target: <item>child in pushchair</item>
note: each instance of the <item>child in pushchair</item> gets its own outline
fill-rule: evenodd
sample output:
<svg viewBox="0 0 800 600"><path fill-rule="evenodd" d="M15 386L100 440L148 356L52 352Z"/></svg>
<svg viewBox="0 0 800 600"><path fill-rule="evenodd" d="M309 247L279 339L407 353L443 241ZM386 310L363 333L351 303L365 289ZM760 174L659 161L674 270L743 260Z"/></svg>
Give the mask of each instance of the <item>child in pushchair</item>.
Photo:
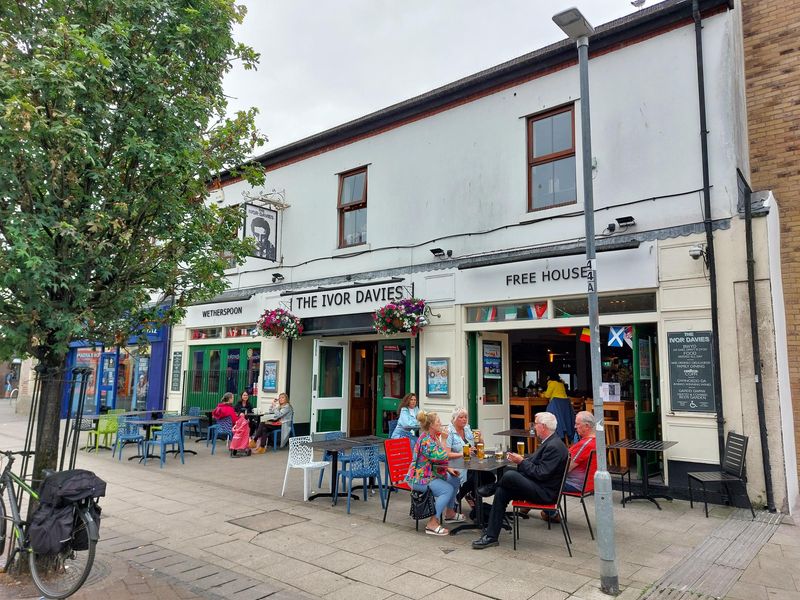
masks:
<svg viewBox="0 0 800 600"><path fill-rule="evenodd" d="M245 414L244 413L240 413L238 418L232 429L233 435L229 446L231 457L235 457L238 456L238 451L243 451L246 456L251 456L251 451L248 446L250 437L249 424Z"/></svg>

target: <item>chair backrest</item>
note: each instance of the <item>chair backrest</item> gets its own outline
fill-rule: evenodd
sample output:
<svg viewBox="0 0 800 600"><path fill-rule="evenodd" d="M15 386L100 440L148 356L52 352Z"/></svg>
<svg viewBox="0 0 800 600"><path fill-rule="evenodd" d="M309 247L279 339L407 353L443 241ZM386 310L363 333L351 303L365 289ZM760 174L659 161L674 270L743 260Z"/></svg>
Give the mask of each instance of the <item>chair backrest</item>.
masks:
<svg viewBox="0 0 800 600"><path fill-rule="evenodd" d="M298 436L289 438L289 449L288 462L289 466L297 466L307 464L312 462L313 454L313 450L310 445L312 440L311 436Z"/></svg>
<svg viewBox="0 0 800 600"><path fill-rule="evenodd" d="M589 492L593 492L594 487L592 482L591 488L587 490L587 486L589 482L589 478L590 474L596 471L596 450L592 450L589 455L587 463L587 467L582 484L581 491L582 494ZM592 468L594 465L594 469Z"/></svg>
<svg viewBox="0 0 800 600"><path fill-rule="evenodd" d="M113 409L109 409L108 411L108 414L120 414L126 412L125 409L121 408L117 408Z"/></svg>
<svg viewBox="0 0 800 600"><path fill-rule="evenodd" d="M217 428L218 433L228 433L232 435L232 425L233 427L232 421L230 417L226 417L219 419L216 423L218 426L218 430Z"/></svg>
<svg viewBox="0 0 800 600"><path fill-rule="evenodd" d="M94 425L92 419L84 418L79 419L81 420L75 420L72 427L76 430L83 431L94 430Z"/></svg>
<svg viewBox="0 0 800 600"><path fill-rule="evenodd" d="M391 437L397 425L398 421L397 419L392 419L394 420L389 420L388 425L388 435Z"/></svg>
<svg viewBox="0 0 800 600"><path fill-rule="evenodd" d="M726 473L741 478L743 477L747 447L748 443L748 437L740 434L729 432L727 435L723 458L722 470Z"/></svg>
<svg viewBox="0 0 800 600"><path fill-rule="evenodd" d="M399 438L397 439L388 439L384 441L385 452L389 476L389 483L393 484L404 482L406 476L413 458L411 446L411 442L409 438Z"/></svg>
<svg viewBox="0 0 800 600"><path fill-rule="evenodd" d="M141 435L140 432L139 425L135 423L129 423L127 417L120 417L119 424L118 434L122 437L136 437Z"/></svg>
<svg viewBox="0 0 800 600"><path fill-rule="evenodd" d="M572 457L568 456L567 460L562 477L561 483L559 489L558 495L554 503L557 507L561 503L561 499L563 494L564 487L569 470L570 470L571 458Z"/></svg>
<svg viewBox="0 0 800 600"><path fill-rule="evenodd" d="M201 412L200 411L200 407L196 406L192 406L188 408L187 415L190 416L200 416Z"/></svg>
<svg viewBox="0 0 800 600"><path fill-rule="evenodd" d="M353 477L363 477L374 476L380 472L380 466L378 456L378 447L374 445L365 445L363 446L356 446L351 449L350 454L350 461L348 469L348 473Z"/></svg>
<svg viewBox="0 0 800 600"><path fill-rule="evenodd" d="M161 433L159 438L164 444L171 443L179 443L181 439L181 423L177 422L165 422L162 427Z"/></svg>
<svg viewBox="0 0 800 600"><path fill-rule="evenodd" d="M333 431L331 432L325 432L323 435L323 439L326 441L340 439L345 437L345 432L341 431Z"/></svg>
<svg viewBox="0 0 800 600"><path fill-rule="evenodd" d="M109 416L105 416L99 418L97 433L115 433L118 429L118 417L113 415Z"/></svg>

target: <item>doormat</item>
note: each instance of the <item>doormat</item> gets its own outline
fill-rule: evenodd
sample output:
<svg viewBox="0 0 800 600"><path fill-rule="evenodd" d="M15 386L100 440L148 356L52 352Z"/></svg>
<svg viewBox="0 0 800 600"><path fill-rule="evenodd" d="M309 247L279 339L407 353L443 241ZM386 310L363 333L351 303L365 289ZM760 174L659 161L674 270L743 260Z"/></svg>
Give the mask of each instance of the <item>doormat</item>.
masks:
<svg viewBox="0 0 800 600"><path fill-rule="evenodd" d="M261 533L281 528L287 526L307 521L308 519L277 510L273 510L260 513L246 517L228 521L229 523L254 531Z"/></svg>

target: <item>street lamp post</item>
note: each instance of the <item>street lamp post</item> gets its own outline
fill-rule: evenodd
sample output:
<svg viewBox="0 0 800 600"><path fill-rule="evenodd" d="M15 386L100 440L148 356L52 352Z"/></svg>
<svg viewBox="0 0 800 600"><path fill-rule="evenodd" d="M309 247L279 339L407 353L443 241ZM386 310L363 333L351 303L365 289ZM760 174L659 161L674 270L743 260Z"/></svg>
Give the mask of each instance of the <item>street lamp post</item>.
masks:
<svg viewBox="0 0 800 600"><path fill-rule="evenodd" d="M590 111L588 69L588 37L595 31L577 8L571 8L554 15L553 20L565 34L577 43L580 79L581 129L586 249L586 257L590 272L588 283L588 304L590 331L590 350L594 408L596 423L596 443L597 469L594 481L598 551L600 559L600 583L602 592L615 595L619 593L618 573L615 558L614 521L612 503L612 484L607 468L603 397L601 393L601 375L599 321L593 196Z"/></svg>

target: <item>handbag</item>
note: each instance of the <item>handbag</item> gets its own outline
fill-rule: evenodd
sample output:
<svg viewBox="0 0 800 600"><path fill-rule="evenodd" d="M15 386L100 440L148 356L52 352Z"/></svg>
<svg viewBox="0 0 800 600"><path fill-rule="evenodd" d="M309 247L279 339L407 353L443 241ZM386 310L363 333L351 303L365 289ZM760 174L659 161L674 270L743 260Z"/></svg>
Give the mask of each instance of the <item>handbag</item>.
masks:
<svg viewBox="0 0 800 600"><path fill-rule="evenodd" d="M424 492L411 491L411 498L410 516L416 520L428 519L436 514L435 501L434 495L428 487Z"/></svg>

